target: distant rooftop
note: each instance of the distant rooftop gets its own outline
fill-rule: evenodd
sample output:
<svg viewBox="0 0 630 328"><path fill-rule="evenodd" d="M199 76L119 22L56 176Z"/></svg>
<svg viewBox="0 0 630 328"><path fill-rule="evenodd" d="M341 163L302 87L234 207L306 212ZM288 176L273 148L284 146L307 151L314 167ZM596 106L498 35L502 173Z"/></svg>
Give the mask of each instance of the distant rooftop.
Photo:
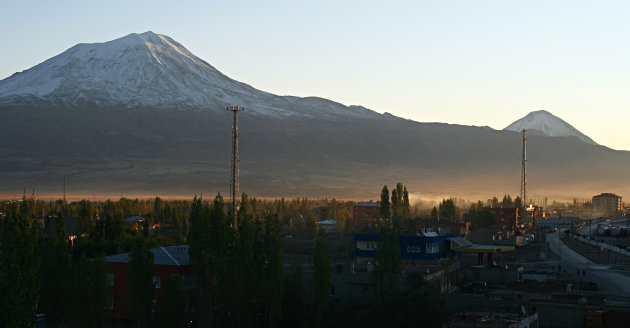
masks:
<svg viewBox="0 0 630 328"><path fill-rule="evenodd" d="M144 220L144 218L139 216L134 216L127 218L124 220L126 224L127 223L134 223L143 222Z"/></svg>
<svg viewBox="0 0 630 328"><path fill-rule="evenodd" d="M189 245L177 245L175 246L165 246L153 248L150 249L154 256L154 265L162 265L181 266L190 264L190 257L188 253ZM128 263L130 259L129 253L122 253L109 256L106 257L105 261L109 263Z"/></svg>
<svg viewBox="0 0 630 328"><path fill-rule="evenodd" d="M593 196L596 197L619 197L619 196L613 193L602 193L599 195Z"/></svg>
<svg viewBox="0 0 630 328"><path fill-rule="evenodd" d="M366 202L360 202L354 205L355 206L373 206L378 207L381 205L377 202L370 201Z"/></svg>

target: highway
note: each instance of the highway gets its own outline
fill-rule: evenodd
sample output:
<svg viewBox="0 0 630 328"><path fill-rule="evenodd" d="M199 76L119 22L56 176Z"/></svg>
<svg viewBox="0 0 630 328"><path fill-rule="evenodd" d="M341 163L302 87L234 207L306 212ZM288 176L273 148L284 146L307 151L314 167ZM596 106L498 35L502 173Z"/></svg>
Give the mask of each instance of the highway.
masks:
<svg viewBox="0 0 630 328"><path fill-rule="evenodd" d="M594 263L566 246L559 238L563 231L546 234L550 249L560 256L561 269L570 274L575 274L579 269L581 274L583 270L586 274L586 280L596 282L601 292L605 295L623 296L627 297L630 296L630 277L618 272L617 270L611 270L610 265Z"/></svg>

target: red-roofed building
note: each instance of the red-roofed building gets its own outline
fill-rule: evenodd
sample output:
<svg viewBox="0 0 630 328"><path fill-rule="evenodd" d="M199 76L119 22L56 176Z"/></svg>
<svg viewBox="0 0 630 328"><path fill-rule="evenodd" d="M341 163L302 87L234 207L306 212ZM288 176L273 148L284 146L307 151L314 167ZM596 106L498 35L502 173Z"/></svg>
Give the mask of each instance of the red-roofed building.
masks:
<svg viewBox="0 0 630 328"><path fill-rule="evenodd" d="M490 207L485 208L497 218L497 226L504 228L513 228L518 225L519 213L519 208L506 208L496 207L498 208Z"/></svg>
<svg viewBox="0 0 630 328"><path fill-rule="evenodd" d="M370 201L368 202L362 202L358 203L353 206L353 224L355 228L359 228L363 226L368 226L372 225L373 221L379 217L380 213L380 204L377 202Z"/></svg>
<svg viewBox="0 0 630 328"><path fill-rule="evenodd" d="M161 296L165 282L172 276L179 274L186 290L191 291L197 287L197 282L196 275L193 274L188 251L188 245L180 245L176 246L167 246L152 248L150 250L154 256L155 275L153 278L155 288L154 299L154 307ZM118 321L126 321L130 320L130 301L128 287L129 263L130 258L128 253L107 256L105 260L109 267L107 275L107 279L110 290L110 295L107 300L106 305L110 319Z"/></svg>

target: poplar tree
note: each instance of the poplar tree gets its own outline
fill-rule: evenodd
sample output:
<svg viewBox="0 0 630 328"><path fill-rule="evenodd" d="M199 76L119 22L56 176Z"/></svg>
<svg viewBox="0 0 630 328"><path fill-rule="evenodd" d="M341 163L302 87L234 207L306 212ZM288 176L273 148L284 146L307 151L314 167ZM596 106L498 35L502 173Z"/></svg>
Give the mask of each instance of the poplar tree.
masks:
<svg viewBox="0 0 630 328"><path fill-rule="evenodd" d="M188 302L186 290L184 288L181 277L177 275L174 275L169 278L164 285L163 293L158 304L158 311L156 315L156 326L165 328L176 327L184 327L188 325L187 308Z"/></svg>
<svg viewBox="0 0 630 328"><path fill-rule="evenodd" d="M316 327L322 326L324 311L328 304L328 299L330 294L331 284L331 276L332 276L330 264L330 249L328 237L325 231L320 231L317 235L315 248L313 274L313 296L314 314L315 316L314 321Z"/></svg>
<svg viewBox="0 0 630 328"><path fill-rule="evenodd" d="M154 285L153 276L155 274L154 261L154 256L151 252L142 238L137 238L132 246L132 250L129 255L131 257L129 264L128 288L131 306L132 318L135 327L148 327L148 317L149 317L153 308Z"/></svg>
<svg viewBox="0 0 630 328"><path fill-rule="evenodd" d="M386 220L391 220L390 203L389 192L386 184L382 189L381 193L380 208L380 213L381 219Z"/></svg>
<svg viewBox="0 0 630 328"><path fill-rule="evenodd" d="M403 203L402 210L402 214L403 220L409 220L411 217L410 209L409 194L407 189L404 185L402 201Z"/></svg>
<svg viewBox="0 0 630 328"><path fill-rule="evenodd" d="M399 289L399 282L401 270L401 253L398 238L398 233L394 230L388 230L382 229L377 244L377 248L375 254L375 262L374 269L371 274L371 279L375 287L378 296L381 301L385 300L388 296L395 292Z"/></svg>

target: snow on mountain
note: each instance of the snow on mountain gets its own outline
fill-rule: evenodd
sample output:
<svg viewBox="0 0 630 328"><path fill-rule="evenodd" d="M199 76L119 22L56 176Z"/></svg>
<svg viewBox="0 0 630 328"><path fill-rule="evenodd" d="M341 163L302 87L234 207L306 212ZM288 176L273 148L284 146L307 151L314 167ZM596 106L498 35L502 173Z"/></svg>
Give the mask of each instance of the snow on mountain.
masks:
<svg viewBox="0 0 630 328"><path fill-rule="evenodd" d="M527 115L511 124L502 130L521 132L523 130L540 134L545 136L556 137L561 137L574 136L589 144L598 145L592 139L582 133L566 122L550 113L544 110L540 110L531 112Z"/></svg>
<svg viewBox="0 0 630 328"><path fill-rule="evenodd" d="M248 111L262 115L345 116L380 117L380 114L359 106L347 106L321 98L282 97L258 90L246 84L231 79L169 37L151 32L132 34L112 41L101 43L79 44L56 56L28 70L14 74L0 82L0 105L32 104L68 107L113 107L134 108L143 107L169 109L223 110L226 106L237 105L245 107Z"/></svg>

